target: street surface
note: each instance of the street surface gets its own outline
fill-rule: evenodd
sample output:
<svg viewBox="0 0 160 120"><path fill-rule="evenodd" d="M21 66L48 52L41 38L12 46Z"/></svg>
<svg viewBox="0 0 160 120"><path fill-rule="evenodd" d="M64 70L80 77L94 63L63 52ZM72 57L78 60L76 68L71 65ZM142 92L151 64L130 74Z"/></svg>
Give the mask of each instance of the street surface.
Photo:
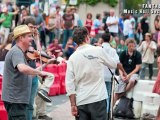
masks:
<svg viewBox="0 0 160 120"><path fill-rule="evenodd" d="M47 105L46 109L48 113L47 115L53 118L51 119L54 120L75 120L73 116L71 115L70 104L68 97L65 95L61 95L57 96L51 97L52 101L52 104L47 104ZM124 120L124 119L116 119L116 118L113 120ZM125 120L129 120L130 119L126 119Z"/></svg>
<svg viewBox="0 0 160 120"><path fill-rule="evenodd" d="M61 95L57 96L51 97L52 98L52 102L51 106L50 104L47 104L47 108L46 108L48 113L48 117L49 116L53 118L53 120L75 120L74 117L73 118L71 114L70 103L68 97L65 95Z"/></svg>

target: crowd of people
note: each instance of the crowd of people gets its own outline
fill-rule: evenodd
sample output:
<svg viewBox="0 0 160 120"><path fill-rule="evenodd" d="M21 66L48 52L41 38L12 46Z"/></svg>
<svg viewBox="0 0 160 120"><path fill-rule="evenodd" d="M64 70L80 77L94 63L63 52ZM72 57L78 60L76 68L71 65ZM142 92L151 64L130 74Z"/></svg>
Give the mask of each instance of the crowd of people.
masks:
<svg viewBox="0 0 160 120"><path fill-rule="evenodd" d="M92 13L87 13L86 17L86 21L82 21L79 15L76 7L67 7L62 15L60 12L61 7L57 5L54 11L50 12L48 16L40 12L38 6L35 6L33 10L33 14L30 14L28 8L24 7L19 8L15 7L10 10L11 6L4 5L2 9L0 20L0 61L5 61L3 74L2 95L2 99L8 114L9 120L17 119L32 120L33 114L33 105L36 97L38 119L51 119L45 112L45 102L51 102L51 100L48 96L49 89L54 81L54 75L40 70L42 70L46 65L56 61L56 58L60 57L65 61L67 61L66 82L66 86L67 94L70 98L72 115L76 117L76 120L104 120L108 118L106 112L110 114L111 84L111 75L110 70L120 76L119 83L115 85L115 91L113 104L135 86L139 79L145 79L145 71L147 64L149 68L149 79L153 80L153 64L155 60L155 54L158 58L157 61L159 67L160 23L160 19L159 15L156 16L154 24L156 32L152 34L149 27L149 15L145 13L142 17L137 18L130 14L121 14L121 17L116 16L114 10L112 9L108 12L105 11L102 16L99 12L94 20L92 17ZM43 51L46 56L53 57L47 63L37 68L35 59L31 59L26 55L29 51L41 53ZM153 92L160 94L160 82L159 77L157 77ZM39 76L43 79L40 87L38 90L38 84ZM157 120L160 120L160 107L157 116ZM49 40L45 39L48 35ZM158 51L156 55L156 50ZM158 71L158 76L160 75Z"/></svg>

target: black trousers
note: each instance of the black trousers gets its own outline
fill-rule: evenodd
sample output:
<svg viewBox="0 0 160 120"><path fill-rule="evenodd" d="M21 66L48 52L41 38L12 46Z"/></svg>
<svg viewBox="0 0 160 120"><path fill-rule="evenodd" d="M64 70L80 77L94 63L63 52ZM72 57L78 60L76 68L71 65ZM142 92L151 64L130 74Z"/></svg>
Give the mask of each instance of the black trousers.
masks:
<svg viewBox="0 0 160 120"><path fill-rule="evenodd" d="M149 78L152 79L153 73L153 64L148 64L149 72Z"/></svg>
<svg viewBox="0 0 160 120"><path fill-rule="evenodd" d="M46 35L45 31L40 31L40 36L42 45L46 48L46 42L45 35Z"/></svg>
<svg viewBox="0 0 160 120"><path fill-rule="evenodd" d="M75 118L77 119L75 120L107 120L107 113L106 111L107 107L106 100L103 100L101 101L89 104L85 104L85 105L78 106L78 110L79 116Z"/></svg>
<svg viewBox="0 0 160 120"><path fill-rule="evenodd" d="M8 120L27 120L26 116L27 114L26 107L27 109L27 104L16 103L12 103L4 102L4 105L6 110L8 114Z"/></svg>

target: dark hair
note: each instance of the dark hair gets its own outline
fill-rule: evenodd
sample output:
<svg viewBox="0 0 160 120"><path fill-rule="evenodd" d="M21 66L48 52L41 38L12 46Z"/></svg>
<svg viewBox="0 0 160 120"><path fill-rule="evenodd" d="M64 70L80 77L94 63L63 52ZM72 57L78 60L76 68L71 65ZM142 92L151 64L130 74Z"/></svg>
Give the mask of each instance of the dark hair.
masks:
<svg viewBox="0 0 160 120"><path fill-rule="evenodd" d="M128 14L124 14L124 20L129 19L130 15Z"/></svg>
<svg viewBox="0 0 160 120"><path fill-rule="evenodd" d="M156 53L157 51L157 57L159 57L160 55L160 46L158 46L157 49Z"/></svg>
<svg viewBox="0 0 160 120"><path fill-rule="evenodd" d="M9 34L7 38L7 41L0 46L0 50L4 49L8 44L12 43L13 37L13 32L9 33Z"/></svg>
<svg viewBox="0 0 160 120"><path fill-rule="evenodd" d="M109 16L109 12L105 11L103 12L105 17L108 17Z"/></svg>
<svg viewBox="0 0 160 120"><path fill-rule="evenodd" d="M23 8L22 7L21 12L24 11L27 13L28 16L28 10L25 8Z"/></svg>
<svg viewBox="0 0 160 120"><path fill-rule="evenodd" d="M78 27L74 29L73 34L73 41L78 45L82 44L85 40L85 39L88 34L88 30L84 27Z"/></svg>
<svg viewBox="0 0 160 120"><path fill-rule="evenodd" d="M26 16L23 21L22 24L23 25L24 24L28 25L30 23L34 25L36 24L36 21L34 17L30 16Z"/></svg>
<svg viewBox="0 0 160 120"><path fill-rule="evenodd" d="M104 42L109 42L110 40L111 34L109 33L109 29L107 29L106 28L105 33L102 34L102 38Z"/></svg>
<svg viewBox="0 0 160 120"><path fill-rule="evenodd" d="M125 13L121 13L121 16L125 17Z"/></svg>
<svg viewBox="0 0 160 120"><path fill-rule="evenodd" d="M99 19L101 16L101 14L96 14L96 19Z"/></svg>
<svg viewBox="0 0 160 120"><path fill-rule="evenodd" d="M87 17L86 15L87 18L90 16L92 20L92 14L91 13L87 13Z"/></svg>
<svg viewBox="0 0 160 120"><path fill-rule="evenodd" d="M159 23L159 19L158 19L160 15L156 15L155 19L154 20L154 21L158 21Z"/></svg>
<svg viewBox="0 0 160 120"><path fill-rule="evenodd" d="M58 5L57 4L56 9L60 9L60 6Z"/></svg>

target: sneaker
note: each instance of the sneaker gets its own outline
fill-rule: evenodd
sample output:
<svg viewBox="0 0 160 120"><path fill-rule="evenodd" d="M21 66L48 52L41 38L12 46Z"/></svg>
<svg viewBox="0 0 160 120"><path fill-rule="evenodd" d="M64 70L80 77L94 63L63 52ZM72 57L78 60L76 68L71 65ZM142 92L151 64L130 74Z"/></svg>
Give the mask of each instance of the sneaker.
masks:
<svg viewBox="0 0 160 120"><path fill-rule="evenodd" d="M38 119L47 120L52 120L52 118L46 115L42 116L38 116Z"/></svg>
<svg viewBox="0 0 160 120"><path fill-rule="evenodd" d="M41 90L38 91L39 98L40 96L44 101L48 102L52 102L52 101L49 97L47 92L46 91L41 89Z"/></svg>

